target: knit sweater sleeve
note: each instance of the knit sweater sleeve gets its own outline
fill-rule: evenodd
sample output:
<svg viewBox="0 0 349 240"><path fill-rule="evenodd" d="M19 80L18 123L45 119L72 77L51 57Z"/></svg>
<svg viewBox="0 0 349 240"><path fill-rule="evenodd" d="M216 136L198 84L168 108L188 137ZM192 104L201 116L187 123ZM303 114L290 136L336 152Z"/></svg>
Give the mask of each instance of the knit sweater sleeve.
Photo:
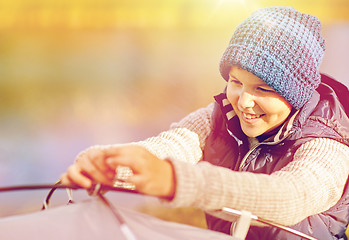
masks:
<svg viewBox="0 0 349 240"><path fill-rule="evenodd" d="M226 220L232 220L230 216L220 211L224 207L230 207L236 209L249 211L258 216L284 225L294 225L309 216L327 210L339 200L343 191L349 172L349 147L334 140L323 138L318 138L304 144L295 152L294 160L282 169L270 175L245 172L235 172L225 168L211 165L205 161L193 166L175 160L171 160L176 172L176 193L173 200L165 203L174 206L195 206Z"/></svg>
<svg viewBox="0 0 349 240"><path fill-rule="evenodd" d="M162 159L169 158L189 163L194 164L201 160L202 156L202 150L204 147L206 139L211 131L211 115L213 110L214 104L212 103L206 107L201 108L193 112L178 122L171 124L170 129L161 133L157 136L149 138L143 141L132 143L144 147L158 157Z"/></svg>

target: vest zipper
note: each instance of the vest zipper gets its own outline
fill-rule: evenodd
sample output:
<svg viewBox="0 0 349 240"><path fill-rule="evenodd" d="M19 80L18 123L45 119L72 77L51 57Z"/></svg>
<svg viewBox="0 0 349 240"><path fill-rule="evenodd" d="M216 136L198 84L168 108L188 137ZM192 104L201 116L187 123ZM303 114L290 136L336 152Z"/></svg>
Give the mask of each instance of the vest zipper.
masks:
<svg viewBox="0 0 349 240"><path fill-rule="evenodd" d="M239 171L241 171L243 166L246 161L248 157L255 149L261 145L265 144L266 145L273 145L278 143L282 141L287 137L285 137L279 140L280 141L272 142L258 143L247 152L241 162L239 167ZM234 232L234 227L235 229L236 222L232 222L230 226L230 235L232 236Z"/></svg>
<svg viewBox="0 0 349 240"><path fill-rule="evenodd" d="M245 155L241 162L239 167L239 171L241 171L243 166L246 161L246 160L251 153L259 146L263 144L261 143L259 143L257 144L248 151Z"/></svg>
<svg viewBox="0 0 349 240"><path fill-rule="evenodd" d="M241 171L243 166L246 161L248 157L255 149L261 145L275 145L283 141L287 136L282 137L284 138L277 140L279 141L271 142L262 142L257 144L248 151L245 155L241 162L239 167L239 171Z"/></svg>

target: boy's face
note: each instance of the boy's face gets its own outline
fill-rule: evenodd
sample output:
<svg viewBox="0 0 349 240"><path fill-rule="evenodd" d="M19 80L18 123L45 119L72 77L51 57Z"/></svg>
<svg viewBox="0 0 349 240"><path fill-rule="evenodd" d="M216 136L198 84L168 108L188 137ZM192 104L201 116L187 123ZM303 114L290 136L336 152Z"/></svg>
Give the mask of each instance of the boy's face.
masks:
<svg viewBox="0 0 349 240"><path fill-rule="evenodd" d="M269 132L281 125L286 119L291 112L292 106L281 96L259 78L253 74L240 68L233 66L229 73L229 78L226 95L239 119L242 130L248 137L256 137Z"/></svg>

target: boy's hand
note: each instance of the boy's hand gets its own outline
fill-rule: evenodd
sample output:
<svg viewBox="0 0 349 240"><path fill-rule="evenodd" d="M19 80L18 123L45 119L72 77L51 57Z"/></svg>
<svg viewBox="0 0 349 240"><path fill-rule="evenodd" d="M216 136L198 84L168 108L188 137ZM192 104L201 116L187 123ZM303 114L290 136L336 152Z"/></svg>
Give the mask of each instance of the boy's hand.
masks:
<svg viewBox="0 0 349 240"><path fill-rule="evenodd" d="M119 166L128 166L133 172L133 176L127 179L126 181L135 185L137 191L149 195L161 197L171 198L174 196L175 188L175 179L172 164L168 161L160 159L141 146L130 146L121 146L93 147L88 149L79 154L75 163L68 168L67 172L62 175L61 178L62 184L75 184L85 188L90 188L92 184L97 182L102 184L113 185L115 176L115 169Z"/></svg>

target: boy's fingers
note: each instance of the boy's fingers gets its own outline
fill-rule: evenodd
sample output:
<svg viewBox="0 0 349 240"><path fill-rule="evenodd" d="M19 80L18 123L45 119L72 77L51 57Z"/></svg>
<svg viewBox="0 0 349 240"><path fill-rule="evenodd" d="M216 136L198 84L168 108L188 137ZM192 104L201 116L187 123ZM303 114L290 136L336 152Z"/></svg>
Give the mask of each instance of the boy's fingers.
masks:
<svg viewBox="0 0 349 240"><path fill-rule="evenodd" d="M100 147L98 148L94 148L90 150L84 155L82 155L81 160L86 160L90 162L98 169L102 172L106 172L109 170L110 170L108 165L105 162L106 157L107 159L107 149L105 148Z"/></svg>
<svg viewBox="0 0 349 240"><path fill-rule="evenodd" d="M109 157L106 159L106 163L111 169L115 169L119 166L125 166L129 167L133 170L135 170L135 166L136 168L137 166L131 158L127 156L117 156L113 157Z"/></svg>
<svg viewBox="0 0 349 240"><path fill-rule="evenodd" d="M67 175L67 173L65 173L61 175L60 179L60 183L63 185L71 185L72 183L69 179Z"/></svg>
<svg viewBox="0 0 349 240"><path fill-rule="evenodd" d="M69 167L66 175L64 175L65 179L61 179L63 180L62 183L67 182L76 184L84 188L90 188L92 185L92 180L86 176L82 174L81 170L76 167L78 166L75 165L73 165Z"/></svg>
<svg viewBox="0 0 349 240"><path fill-rule="evenodd" d="M110 181L110 179L106 176L104 172L102 172L97 168L91 162L87 162L81 170L81 174L84 175L85 175L96 182L103 183L109 183Z"/></svg>
<svg viewBox="0 0 349 240"><path fill-rule="evenodd" d="M108 183L111 181L112 177L111 171L104 162L103 158L105 157L103 155L99 157L97 155L93 156L92 154L93 159L90 157L92 156L87 153L86 153L77 158L76 163L77 167L76 168L82 173L80 174L86 175L92 179L97 182L104 183ZM92 153L95 154L97 153Z"/></svg>

